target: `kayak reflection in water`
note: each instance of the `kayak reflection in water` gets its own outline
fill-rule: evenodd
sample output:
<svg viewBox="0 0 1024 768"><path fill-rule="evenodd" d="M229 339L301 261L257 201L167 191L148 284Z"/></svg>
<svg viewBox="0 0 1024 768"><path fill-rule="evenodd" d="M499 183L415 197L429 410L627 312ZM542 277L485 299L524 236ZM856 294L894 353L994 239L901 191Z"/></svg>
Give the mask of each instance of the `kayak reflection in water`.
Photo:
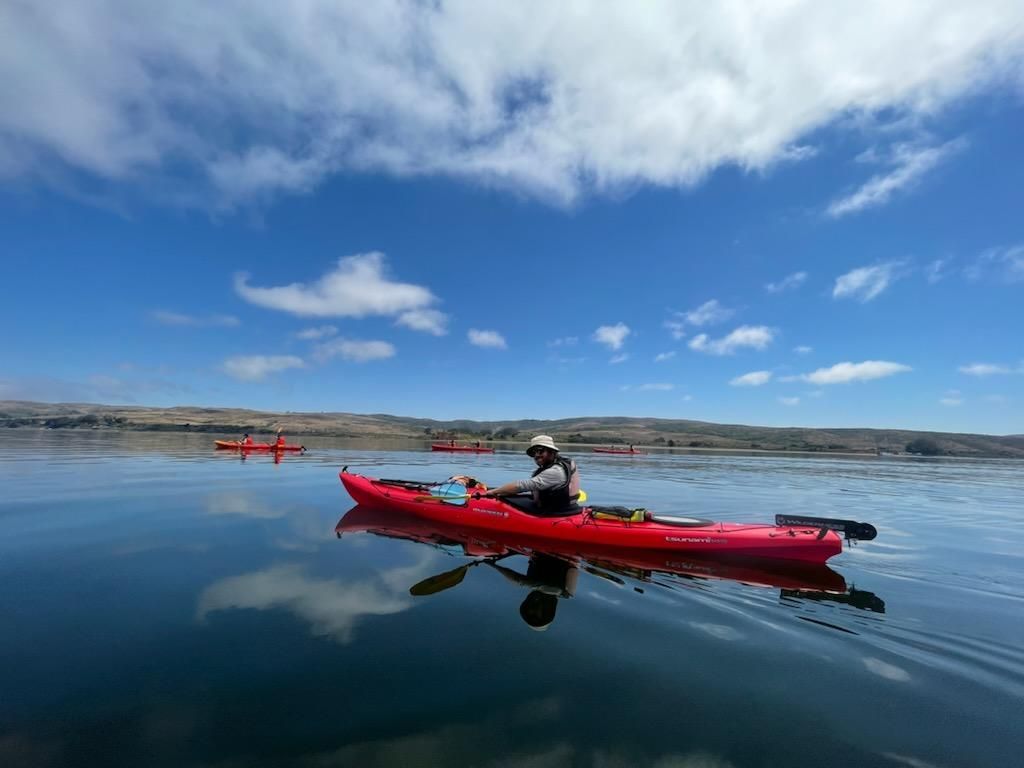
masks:
<svg viewBox="0 0 1024 768"><path fill-rule="evenodd" d="M542 554L535 554L531 558L525 575L494 562L487 563L511 582L532 589L518 608L524 622L534 630L545 631L554 620L559 598L567 599L574 596L577 587L579 572L576 566L562 559Z"/></svg>

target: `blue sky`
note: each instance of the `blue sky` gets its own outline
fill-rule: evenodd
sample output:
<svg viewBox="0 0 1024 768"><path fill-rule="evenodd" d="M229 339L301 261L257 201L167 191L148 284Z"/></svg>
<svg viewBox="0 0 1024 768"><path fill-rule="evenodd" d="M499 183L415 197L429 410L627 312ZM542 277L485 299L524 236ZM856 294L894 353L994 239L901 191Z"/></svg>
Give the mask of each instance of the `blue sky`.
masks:
<svg viewBox="0 0 1024 768"><path fill-rule="evenodd" d="M268 410L378 412L439 418L505 419L629 415L782 426L864 426L1024 434L1024 152L1024 7L1014 2L874 4L645 4L643 9L605 4L378 3L128 3L60 3L44 15L25 3L0 9L0 319L0 399L248 407Z"/></svg>

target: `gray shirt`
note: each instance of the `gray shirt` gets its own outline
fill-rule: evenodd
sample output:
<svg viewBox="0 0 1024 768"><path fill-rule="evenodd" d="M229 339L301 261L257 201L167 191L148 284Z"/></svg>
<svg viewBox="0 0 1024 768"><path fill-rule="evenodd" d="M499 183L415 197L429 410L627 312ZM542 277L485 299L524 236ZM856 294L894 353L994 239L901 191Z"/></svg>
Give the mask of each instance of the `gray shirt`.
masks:
<svg viewBox="0 0 1024 768"><path fill-rule="evenodd" d="M523 492L528 491L535 492L559 487L565 484L567 479L565 470L560 464L556 463L531 478L517 481L517 488L519 492Z"/></svg>

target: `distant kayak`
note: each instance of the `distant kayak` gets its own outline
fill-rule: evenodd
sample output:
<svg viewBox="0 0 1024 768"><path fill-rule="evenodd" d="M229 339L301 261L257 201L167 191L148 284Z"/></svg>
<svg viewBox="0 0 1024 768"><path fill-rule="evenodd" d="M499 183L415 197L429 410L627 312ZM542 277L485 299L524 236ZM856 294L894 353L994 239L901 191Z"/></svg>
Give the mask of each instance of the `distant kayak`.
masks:
<svg viewBox="0 0 1024 768"><path fill-rule="evenodd" d="M216 449L221 450L263 451L305 451L304 446L292 445L286 445L280 446L270 443L255 443L244 445L238 441L215 440L215 445Z"/></svg>
<svg viewBox="0 0 1024 768"><path fill-rule="evenodd" d="M843 543L836 530L844 531L848 538L873 539L877 531L871 526L847 520L777 515L775 524L721 522L653 513L646 510L587 505L573 514L557 517L539 517L519 508L510 500L481 497L465 484L451 481L439 484L372 478L348 472L344 467L339 477L355 503L374 508L398 511L432 521L453 524L473 533L528 537L538 545L543 542L694 554L772 559L822 563L842 551Z"/></svg>
<svg viewBox="0 0 1024 768"><path fill-rule="evenodd" d="M431 444L431 451L448 452L459 452L482 453L495 453L493 448L460 445L453 446L446 444Z"/></svg>
<svg viewBox="0 0 1024 768"><path fill-rule="evenodd" d="M644 454L643 451L638 450L607 448L593 448L593 452L607 454L633 455Z"/></svg>

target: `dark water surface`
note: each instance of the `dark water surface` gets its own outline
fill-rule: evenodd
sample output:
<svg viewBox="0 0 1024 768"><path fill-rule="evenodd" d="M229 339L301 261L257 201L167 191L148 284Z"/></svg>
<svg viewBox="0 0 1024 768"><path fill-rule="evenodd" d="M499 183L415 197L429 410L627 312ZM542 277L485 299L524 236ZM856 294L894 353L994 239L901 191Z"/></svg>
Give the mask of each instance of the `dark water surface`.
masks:
<svg viewBox="0 0 1024 768"><path fill-rule="evenodd" d="M518 609L530 590L493 566L470 567L459 582L428 596L411 596L410 586L470 561L458 551L360 533L335 538L335 526L352 504L336 476L342 465L377 476L433 480L464 471L494 484L528 473L532 463L520 453L471 456L432 454L417 446L376 450L333 441L275 464L271 456L216 454L210 437L11 431L0 436L0 766L571 766L679 768L770 766L905 766L912 768L1020 765L1024 751L1024 465L1015 462L732 456L681 453L638 457L581 455L583 485L593 502L622 503L733 521L770 521L778 511L853 518L877 524L879 539L844 551L829 563L853 591L842 595L667 574L579 571L573 597L558 599L555 620L542 632L525 624ZM500 565L526 574L527 559L516 555Z"/></svg>

